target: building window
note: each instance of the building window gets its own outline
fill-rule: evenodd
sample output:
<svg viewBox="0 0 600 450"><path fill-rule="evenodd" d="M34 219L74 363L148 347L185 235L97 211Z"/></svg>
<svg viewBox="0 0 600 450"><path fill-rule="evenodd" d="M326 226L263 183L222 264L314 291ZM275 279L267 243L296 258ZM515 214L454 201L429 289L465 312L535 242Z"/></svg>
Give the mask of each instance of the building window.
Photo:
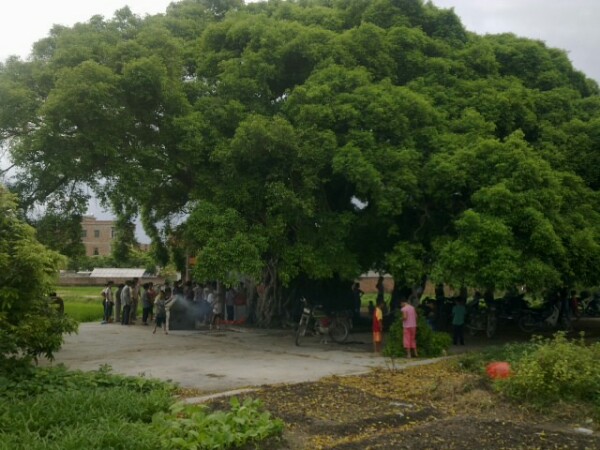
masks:
<svg viewBox="0 0 600 450"><path fill-rule="evenodd" d="M81 233L81 237L83 238L87 238L87 230L83 229Z"/></svg>
<svg viewBox="0 0 600 450"><path fill-rule="evenodd" d="M95 238L99 238L100 236L100 230L94 230L94 236Z"/></svg>
<svg viewBox="0 0 600 450"><path fill-rule="evenodd" d="M116 232L114 227L111 227L111 238L114 238L115 236L115 234Z"/></svg>
<svg viewBox="0 0 600 450"><path fill-rule="evenodd" d="M93 251L93 255L95 256L99 255L99 249L96 247L94 247Z"/></svg>

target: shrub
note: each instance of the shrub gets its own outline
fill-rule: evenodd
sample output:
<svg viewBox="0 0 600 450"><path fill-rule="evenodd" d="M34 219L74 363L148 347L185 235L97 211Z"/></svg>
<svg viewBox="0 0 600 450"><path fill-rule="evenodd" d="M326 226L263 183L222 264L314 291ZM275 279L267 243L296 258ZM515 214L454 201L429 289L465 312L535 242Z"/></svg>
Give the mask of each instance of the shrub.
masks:
<svg viewBox="0 0 600 450"><path fill-rule="evenodd" d="M417 344L419 355L427 357L436 357L445 354L452 342L451 337L446 333L433 331L422 316L419 316L417 325ZM406 352L403 346L403 331L402 318L401 315L395 319L390 328L383 353L385 356L396 357L404 356Z"/></svg>
<svg viewBox="0 0 600 450"><path fill-rule="evenodd" d="M63 261L61 255L46 248L36 240L34 229L19 219L16 213L17 208L15 198L0 185L0 367L12 367L20 361L28 362L42 355L52 358L54 352L60 348L64 333L76 332L77 323L49 306L48 297L58 273L58 267Z"/></svg>
<svg viewBox="0 0 600 450"><path fill-rule="evenodd" d="M495 384L500 391L509 397L520 401L524 400L535 405L542 406L550 405L557 401L580 401L600 404L600 342L587 346L582 337L578 340L568 340L563 332L558 332L551 339L534 338L529 351L523 353L521 357L512 363L513 376L505 380L499 381Z"/></svg>
<svg viewBox="0 0 600 450"><path fill-rule="evenodd" d="M269 437L279 435L283 429L283 423L279 420L273 420L268 412L261 411L261 405L258 400L246 399L242 405L236 397L231 399L231 412L218 411L210 413L206 405L185 405L178 403L172 406L170 412L157 414L154 419L153 424L163 448L218 449L225 449L263 440Z"/></svg>

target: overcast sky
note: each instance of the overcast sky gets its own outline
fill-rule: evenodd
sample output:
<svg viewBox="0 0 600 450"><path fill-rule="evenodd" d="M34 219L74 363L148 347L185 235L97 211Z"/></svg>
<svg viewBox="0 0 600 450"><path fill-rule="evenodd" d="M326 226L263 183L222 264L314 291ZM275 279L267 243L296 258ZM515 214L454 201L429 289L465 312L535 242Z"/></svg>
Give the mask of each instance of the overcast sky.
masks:
<svg viewBox="0 0 600 450"><path fill-rule="evenodd" d="M432 0L438 7L453 8L467 29L481 34L511 32L521 36L542 40L549 46L566 50L570 59L576 68L584 72L587 76L600 82L600 53L598 47L600 43L600 0Z"/></svg>

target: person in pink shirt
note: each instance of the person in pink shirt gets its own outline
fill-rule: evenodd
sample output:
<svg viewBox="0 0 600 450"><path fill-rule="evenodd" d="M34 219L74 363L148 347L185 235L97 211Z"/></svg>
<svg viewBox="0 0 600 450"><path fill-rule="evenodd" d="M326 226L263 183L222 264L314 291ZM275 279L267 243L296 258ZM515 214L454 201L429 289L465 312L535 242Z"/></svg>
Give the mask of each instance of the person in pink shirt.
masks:
<svg viewBox="0 0 600 450"><path fill-rule="evenodd" d="M401 299L401 309L403 321L403 345L407 353L407 358L411 358L411 349L413 352L415 357L418 357L416 340L417 324L417 313L414 307L408 303L406 299Z"/></svg>

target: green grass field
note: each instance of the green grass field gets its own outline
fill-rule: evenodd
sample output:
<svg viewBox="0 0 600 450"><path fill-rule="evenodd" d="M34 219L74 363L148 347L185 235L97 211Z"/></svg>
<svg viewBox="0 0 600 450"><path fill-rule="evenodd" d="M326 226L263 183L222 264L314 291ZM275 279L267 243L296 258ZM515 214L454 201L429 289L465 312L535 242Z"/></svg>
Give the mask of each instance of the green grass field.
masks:
<svg viewBox="0 0 600 450"><path fill-rule="evenodd" d="M88 322L101 321L103 317L103 300L101 294L103 286L57 286L56 291L57 295L63 299L65 308L65 313L79 322Z"/></svg>

